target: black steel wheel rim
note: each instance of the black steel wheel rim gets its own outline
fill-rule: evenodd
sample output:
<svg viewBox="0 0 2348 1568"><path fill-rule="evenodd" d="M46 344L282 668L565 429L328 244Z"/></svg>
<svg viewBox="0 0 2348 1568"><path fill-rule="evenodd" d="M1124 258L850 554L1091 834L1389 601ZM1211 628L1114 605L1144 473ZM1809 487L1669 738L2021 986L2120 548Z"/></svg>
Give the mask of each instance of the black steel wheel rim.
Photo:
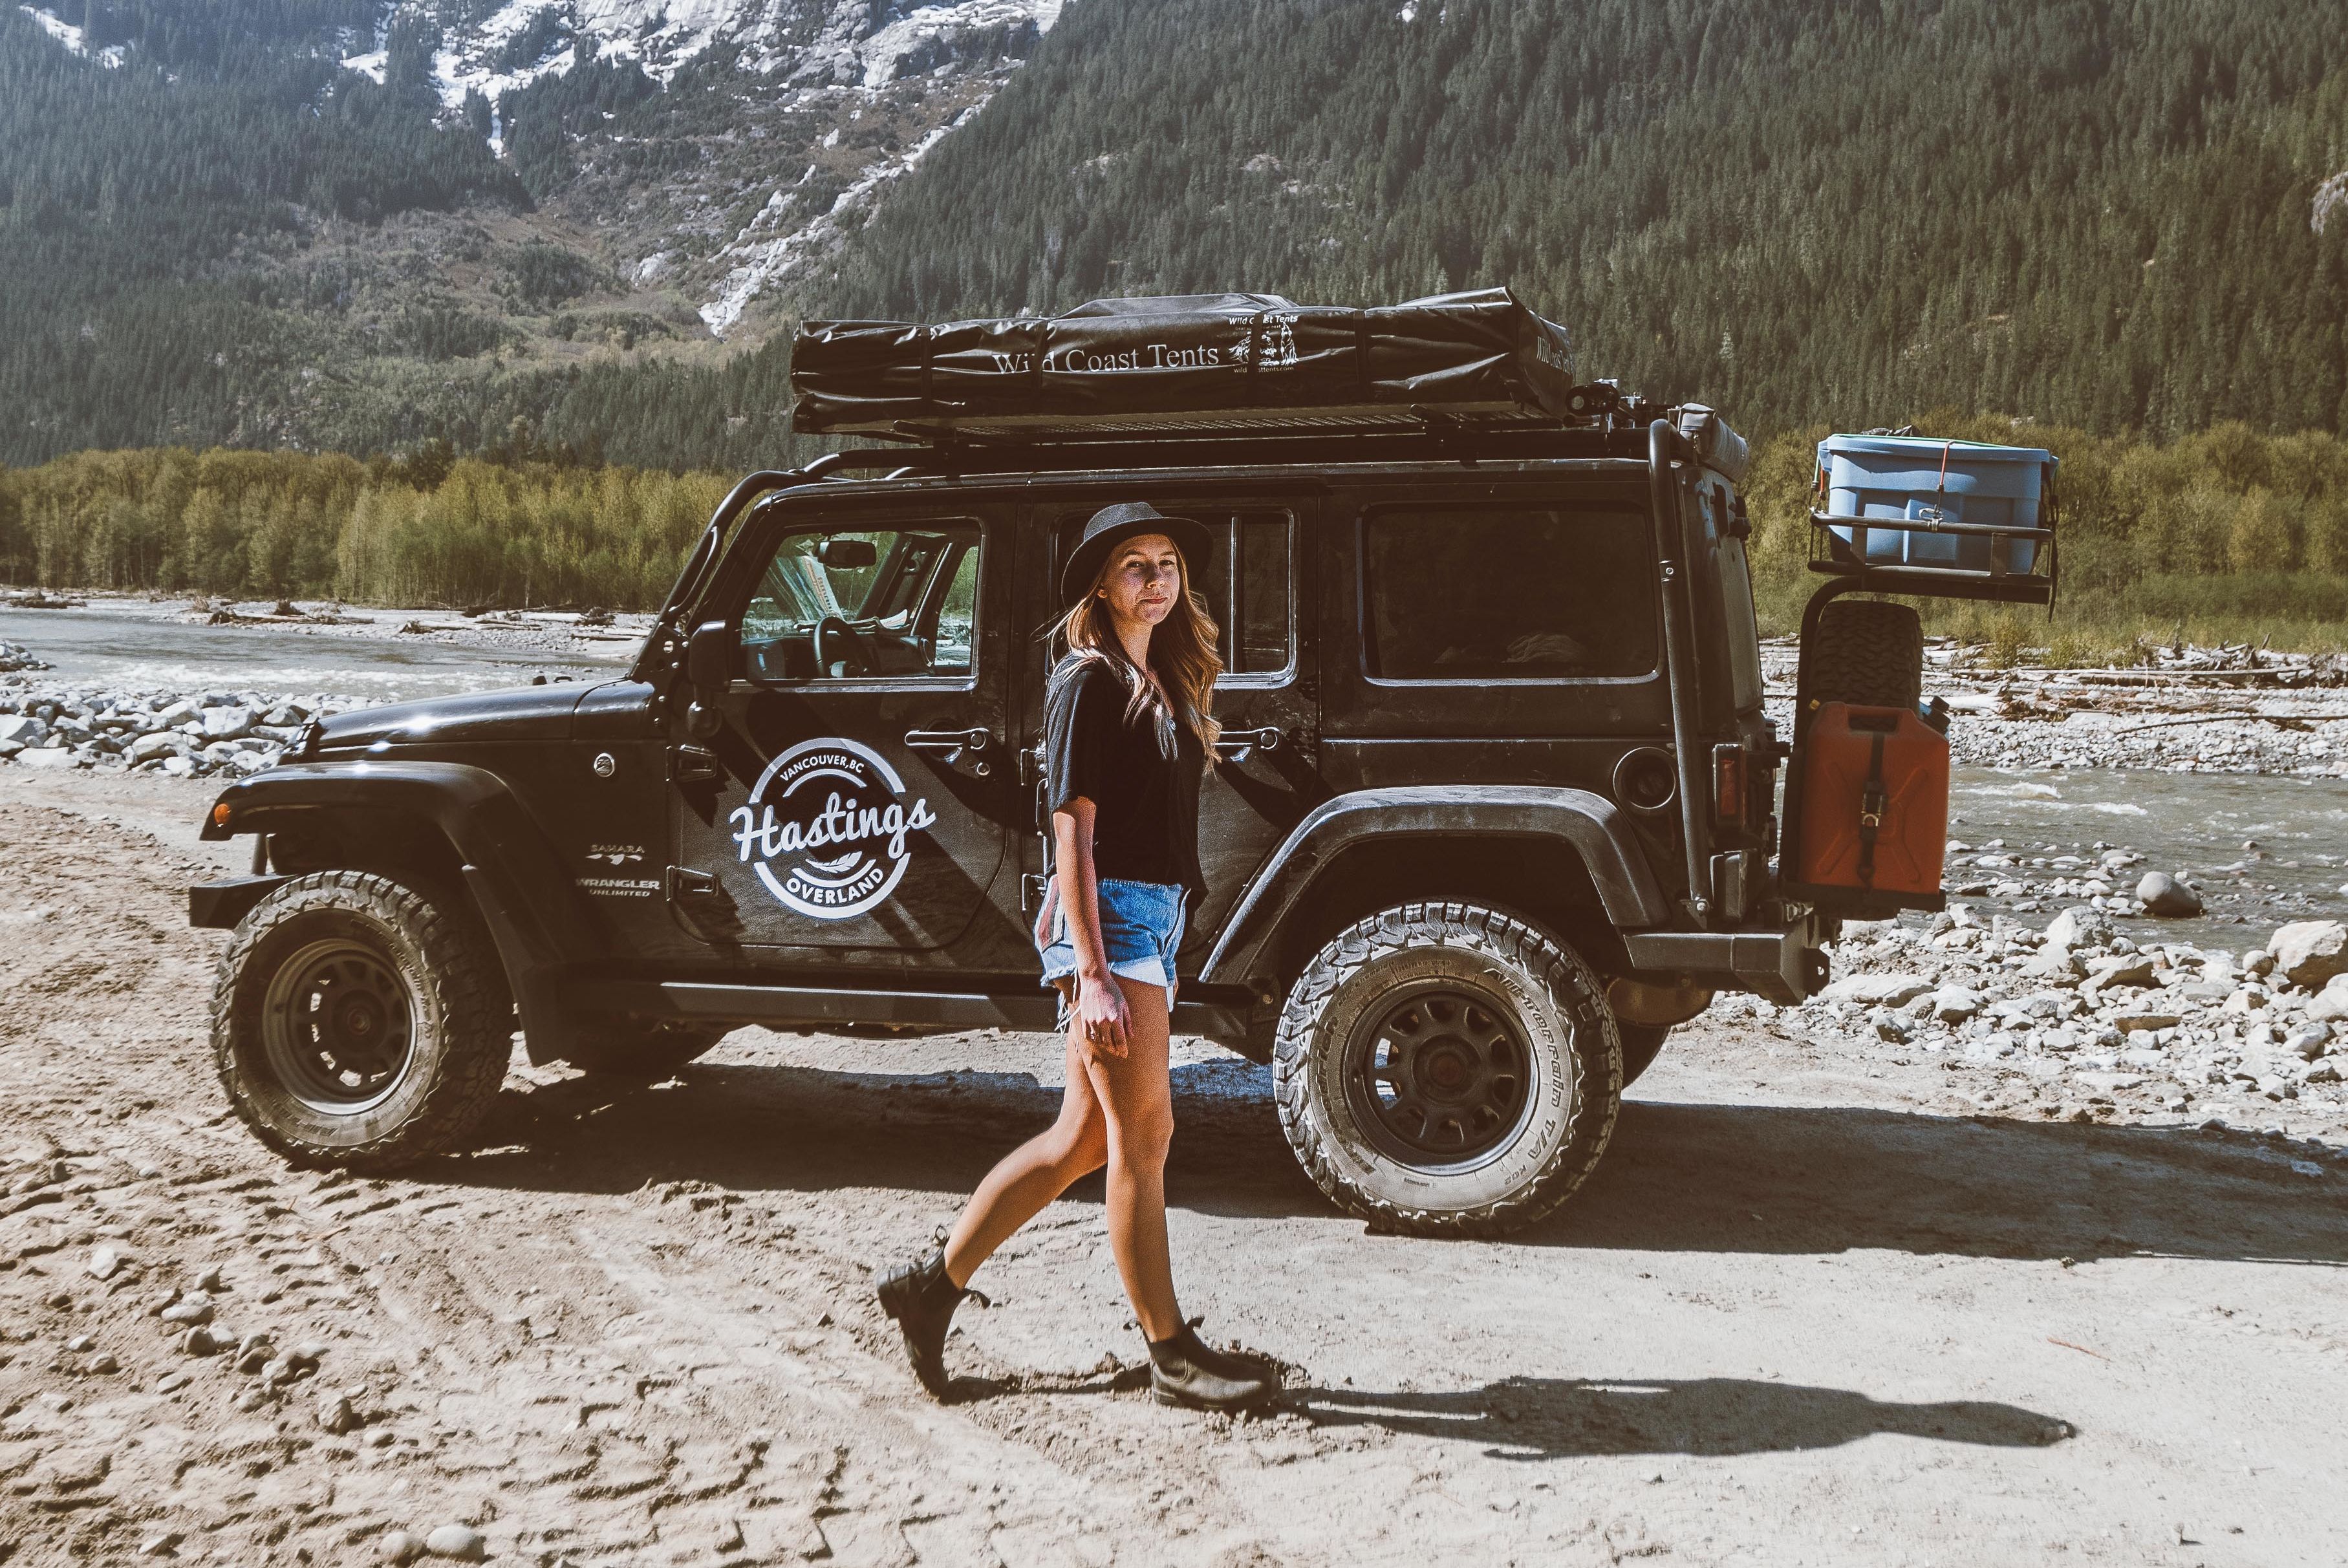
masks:
<svg viewBox="0 0 2348 1568"><path fill-rule="evenodd" d="M1409 1167L1435 1173L1452 1173L1474 1168L1504 1151L1519 1134L1531 1109L1532 1065L1522 1030L1510 1009L1485 991L1448 980L1418 983L1400 990L1354 1032L1344 1063L1345 1091L1356 1120L1384 1154Z"/></svg>
<svg viewBox="0 0 2348 1568"><path fill-rule="evenodd" d="M379 950L356 939L340 938L310 943L289 956L273 973L263 1002L262 1036L268 1066L285 1093L314 1110L334 1115L359 1114L385 1101L405 1078L414 1058L416 1000L412 988Z"/></svg>

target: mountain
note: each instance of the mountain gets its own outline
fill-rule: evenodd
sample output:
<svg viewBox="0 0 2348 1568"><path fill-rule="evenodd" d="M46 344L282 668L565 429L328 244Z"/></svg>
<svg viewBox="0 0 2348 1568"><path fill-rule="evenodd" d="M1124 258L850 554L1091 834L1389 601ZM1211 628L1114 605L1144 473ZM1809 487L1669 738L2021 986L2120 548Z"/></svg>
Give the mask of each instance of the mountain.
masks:
<svg viewBox="0 0 2348 1568"><path fill-rule="evenodd" d="M1863 428L1946 407L2167 437L2232 418L2263 429L2348 429L2348 36L2333 0L1849 0L1674 6L1621 0L57 0L0 11L0 461L163 440L375 451L449 450L729 469L787 457L785 326L798 315L944 317L1056 310L1098 294L1248 289L1351 304L1505 282L1573 333L1582 375L1718 403L1756 433L1818 420Z"/></svg>
<svg viewBox="0 0 2348 1568"><path fill-rule="evenodd" d="M2231 418L2271 428L2348 428L2348 32L2337 0L1834 0L1669 6L1648 0L1155 0L1148 5L1074 5L1034 64L892 196L814 294L840 314L927 317L1060 309L1097 294L1259 289L1345 304L1507 283L1575 335L1583 375L1617 377L1653 396L1704 397L1760 430L1815 418L1863 428L1947 406L2168 435Z"/></svg>
<svg viewBox="0 0 2348 1568"><path fill-rule="evenodd" d="M683 375L706 389L729 385L728 362L774 331L773 286L834 245L875 198L996 92L1059 14L1058 0L73 0L71 19L32 5L0 5L0 273L15 284L0 296L0 460L21 462L78 447L180 441L377 450L441 438L461 449L535 445L566 403L611 404L623 430L632 395L600 401L596 387L617 370L636 388Z"/></svg>

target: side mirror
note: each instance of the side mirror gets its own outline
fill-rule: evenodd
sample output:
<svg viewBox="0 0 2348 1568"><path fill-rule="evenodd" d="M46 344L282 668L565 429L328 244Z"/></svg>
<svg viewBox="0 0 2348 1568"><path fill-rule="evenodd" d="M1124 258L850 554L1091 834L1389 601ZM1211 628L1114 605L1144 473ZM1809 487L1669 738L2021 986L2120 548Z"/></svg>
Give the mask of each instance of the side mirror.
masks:
<svg viewBox="0 0 2348 1568"><path fill-rule="evenodd" d="M878 562L877 547L870 539L841 536L825 538L819 545L816 552L819 562L828 569L849 570L872 567Z"/></svg>
<svg viewBox="0 0 2348 1568"><path fill-rule="evenodd" d="M723 720L717 706L730 683L734 635L731 628L725 621L714 620L698 624L688 640L685 659L686 674L695 696L685 717L688 732L704 739L716 733Z"/></svg>
<svg viewBox="0 0 2348 1568"><path fill-rule="evenodd" d="M723 621L712 620L696 626L688 642L685 660L688 679L697 692L721 693L730 682L733 639L730 626Z"/></svg>

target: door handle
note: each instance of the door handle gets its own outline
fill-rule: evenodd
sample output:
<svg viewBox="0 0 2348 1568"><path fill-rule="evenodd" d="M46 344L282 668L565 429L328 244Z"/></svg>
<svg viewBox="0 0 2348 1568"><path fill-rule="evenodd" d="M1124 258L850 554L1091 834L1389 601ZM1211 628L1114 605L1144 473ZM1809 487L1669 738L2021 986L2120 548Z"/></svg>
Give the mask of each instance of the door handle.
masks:
<svg viewBox="0 0 2348 1568"><path fill-rule="evenodd" d="M1272 751L1278 748L1283 738L1281 730L1272 726L1251 730L1226 730L1217 738L1216 747L1218 754L1236 761L1243 761L1255 750Z"/></svg>
<svg viewBox="0 0 2348 1568"><path fill-rule="evenodd" d="M960 763L965 752L974 753L984 752L992 739L990 732L982 727L965 730L910 730L903 736L903 743L911 749L938 753L949 766ZM991 765L983 758L973 763L972 772L984 778L991 772Z"/></svg>

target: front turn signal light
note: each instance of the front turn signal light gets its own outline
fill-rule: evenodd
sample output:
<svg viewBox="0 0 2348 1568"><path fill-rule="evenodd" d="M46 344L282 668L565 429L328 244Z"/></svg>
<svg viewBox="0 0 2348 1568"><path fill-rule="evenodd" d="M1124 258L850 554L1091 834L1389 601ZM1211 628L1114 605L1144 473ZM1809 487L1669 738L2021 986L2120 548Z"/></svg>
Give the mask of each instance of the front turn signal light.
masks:
<svg viewBox="0 0 2348 1568"><path fill-rule="evenodd" d="M232 815L232 806L227 800L217 801L211 812L211 822L216 827L225 828L229 824Z"/></svg>

